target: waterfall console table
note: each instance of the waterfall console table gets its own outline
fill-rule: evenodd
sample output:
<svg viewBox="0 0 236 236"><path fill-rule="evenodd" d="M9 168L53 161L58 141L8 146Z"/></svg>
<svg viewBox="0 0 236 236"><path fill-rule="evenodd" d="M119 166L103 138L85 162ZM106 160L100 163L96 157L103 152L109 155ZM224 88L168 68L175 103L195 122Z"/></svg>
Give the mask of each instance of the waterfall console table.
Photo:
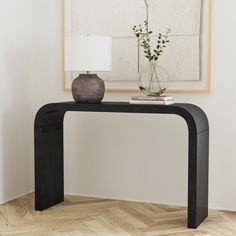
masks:
<svg viewBox="0 0 236 236"><path fill-rule="evenodd" d="M181 116L187 122L189 136L188 153L188 228L196 228L208 217L208 178L209 148L209 129L208 120L204 112L197 106L190 104L175 104L167 106L163 105L151 105L131 104L123 102L106 102L99 104L77 104L74 102L64 102L60 103L54 103L43 106L38 112L35 119L35 125L34 129L35 135L35 208L38 212L44 210L60 202L64 201L64 171L63 160L64 156L63 149L63 123L65 112L102 112L125 113L141 113L164 114L175 114Z"/></svg>

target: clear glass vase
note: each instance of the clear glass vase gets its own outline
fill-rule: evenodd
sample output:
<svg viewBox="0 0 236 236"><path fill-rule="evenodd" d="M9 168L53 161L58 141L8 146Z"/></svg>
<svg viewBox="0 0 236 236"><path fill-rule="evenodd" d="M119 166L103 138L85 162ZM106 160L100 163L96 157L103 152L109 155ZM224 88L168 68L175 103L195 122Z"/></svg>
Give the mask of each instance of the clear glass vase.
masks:
<svg viewBox="0 0 236 236"><path fill-rule="evenodd" d="M168 86L168 76L167 72L164 68L159 65L158 61L150 61L152 62L147 61L140 66L138 84L138 86L142 92L148 96L159 96L165 92Z"/></svg>

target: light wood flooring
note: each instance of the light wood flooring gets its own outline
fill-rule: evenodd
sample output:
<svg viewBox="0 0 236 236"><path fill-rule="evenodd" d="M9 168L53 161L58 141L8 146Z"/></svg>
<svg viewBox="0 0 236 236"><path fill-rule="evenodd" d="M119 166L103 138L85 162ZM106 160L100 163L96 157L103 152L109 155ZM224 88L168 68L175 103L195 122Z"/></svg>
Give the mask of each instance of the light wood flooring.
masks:
<svg viewBox="0 0 236 236"><path fill-rule="evenodd" d="M211 211L208 219L196 230L186 229L186 208L154 204L141 203L110 200L89 198L70 196L66 196L65 202L43 212L34 212L34 196L31 194L0 206L0 235L33 236L91 236L95 235L108 236L112 235L121 236L152 236L156 235L181 236L208 236L212 235L217 236L236 236L236 213L219 211Z"/></svg>

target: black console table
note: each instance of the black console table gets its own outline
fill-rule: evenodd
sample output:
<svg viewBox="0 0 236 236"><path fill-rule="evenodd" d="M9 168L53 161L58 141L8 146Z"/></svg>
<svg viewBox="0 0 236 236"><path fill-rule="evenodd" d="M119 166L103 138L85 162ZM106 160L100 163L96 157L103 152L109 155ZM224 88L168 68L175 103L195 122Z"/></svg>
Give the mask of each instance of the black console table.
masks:
<svg viewBox="0 0 236 236"><path fill-rule="evenodd" d="M190 104L176 104L167 106L161 105L150 105L132 104L120 102L105 102L101 104L77 104L74 102L63 102L59 103L48 104L42 107L38 112L35 119L35 206L36 210L41 211L63 201L64 201L64 186L63 145L63 122L65 113L69 111L75 112L103 112L126 113L142 113L165 114L175 114L184 118L188 126L189 139L188 170L188 228L197 228L208 215L208 190L209 136L209 129L208 120L204 112L197 106Z"/></svg>

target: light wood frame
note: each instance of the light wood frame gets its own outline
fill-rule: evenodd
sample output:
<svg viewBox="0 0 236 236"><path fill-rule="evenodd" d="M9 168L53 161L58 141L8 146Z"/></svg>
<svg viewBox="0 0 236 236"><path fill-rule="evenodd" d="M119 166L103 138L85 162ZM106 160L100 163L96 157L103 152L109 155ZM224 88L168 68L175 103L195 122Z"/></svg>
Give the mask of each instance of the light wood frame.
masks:
<svg viewBox="0 0 236 236"><path fill-rule="evenodd" d="M205 88L168 88L168 92L173 93L208 93L211 91L212 77L212 62L211 58L212 54L212 0L208 0L209 4L208 21L208 79L207 84L209 85ZM66 87L65 77L64 66L64 41L65 23L64 2L64 0L61 0L61 73L62 81L61 80L63 92L64 91L68 92L72 90L67 88ZM118 88L108 88L107 87L106 92L138 92L141 91L137 88L122 88L116 87Z"/></svg>

